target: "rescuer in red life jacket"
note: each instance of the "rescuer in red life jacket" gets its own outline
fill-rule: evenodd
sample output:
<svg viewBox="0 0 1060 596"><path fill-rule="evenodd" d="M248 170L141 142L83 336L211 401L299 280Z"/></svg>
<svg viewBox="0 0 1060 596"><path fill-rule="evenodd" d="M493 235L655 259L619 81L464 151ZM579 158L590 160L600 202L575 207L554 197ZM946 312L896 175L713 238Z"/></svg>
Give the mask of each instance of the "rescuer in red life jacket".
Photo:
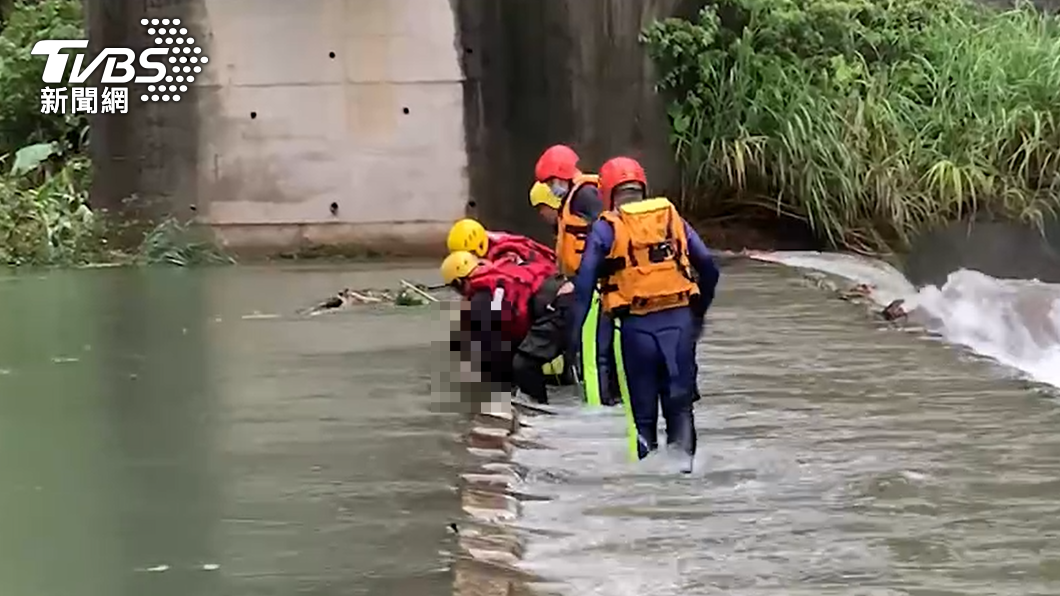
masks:
<svg viewBox="0 0 1060 596"><path fill-rule="evenodd" d="M454 224L449 233L447 243L449 252L466 251L490 261L495 261L507 255L513 255L525 261L541 259L555 263L556 255L552 249L525 236L501 232L487 231L478 221L471 219L462 219Z"/></svg>
<svg viewBox="0 0 1060 596"><path fill-rule="evenodd" d="M513 384L538 403L548 403L546 380L542 367L564 352L568 343L566 320L573 301L573 285L559 276L554 262L543 260L523 261L513 256L507 256L496 261L482 260L471 252L457 251L446 257L441 266L442 280L464 297L460 326L464 341L459 343L471 346L472 358L480 364L483 372L490 381Z"/></svg>

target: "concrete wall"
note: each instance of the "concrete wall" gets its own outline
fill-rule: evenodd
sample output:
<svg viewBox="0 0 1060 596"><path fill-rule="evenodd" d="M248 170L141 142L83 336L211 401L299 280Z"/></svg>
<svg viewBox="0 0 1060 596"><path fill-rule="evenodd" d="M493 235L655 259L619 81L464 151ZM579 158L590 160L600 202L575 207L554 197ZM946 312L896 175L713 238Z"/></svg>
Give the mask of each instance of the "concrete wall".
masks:
<svg viewBox="0 0 1060 596"><path fill-rule="evenodd" d="M902 269L909 280L917 286L931 284L942 286L949 274L962 268L976 270L991 276L1004 279L1035 279L1047 283L1060 283L1060 221L1050 218L1043 232L1026 224L1014 222L980 221L954 222L924 234L915 241L908 254L903 258Z"/></svg>
<svg viewBox="0 0 1060 596"><path fill-rule="evenodd" d="M358 246L393 252L436 251L452 221L470 212L492 227L545 235L526 201L534 161L542 149L555 142L569 142L580 151L586 171L618 152L643 158L655 187L667 188L673 175L662 103L654 96L650 67L636 39L641 27L656 16L693 12L700 3L686 0L238 0L146 0L142 3L87 0L92 46L145 46L141 18L182 18L211 60L181 104L143 104L134 99L127 117L98 118L92 129L100 180L93 192L96 204L114 207L133 194L130 211L135 216L194 215L214 228L223 242L236 249L276 252L317 245Z"/></svg>
<svg viewBox="0 0 1060 596"><path fill-rule="evenodd" d="M637 38L644 25L657 18L673 15L692 16L705 2L692 0L453 0L457 9L467 82L465 92L471 186L478 216L492 226L547 237L549 233L528 208L527 191L532 182L533 165L543 148L560 141L573 145L581 154L583 170L594 171L604 160L622 153L642 159L655 189L670 189L676 179L663 103L655 94L651 66Z"/></svg>

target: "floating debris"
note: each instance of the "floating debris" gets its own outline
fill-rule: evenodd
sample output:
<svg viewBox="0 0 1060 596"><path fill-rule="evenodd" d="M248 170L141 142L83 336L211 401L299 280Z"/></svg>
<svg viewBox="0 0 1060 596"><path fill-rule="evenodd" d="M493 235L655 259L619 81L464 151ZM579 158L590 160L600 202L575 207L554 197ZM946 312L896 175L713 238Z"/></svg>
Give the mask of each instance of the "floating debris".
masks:
<svg viewBox="0 0 1060 596"><path fill-rule="evenodd" d="M851 301L861 299L870 298L876 290L875 285L862 283L854 286L845 291L839 293L839 298L845 300Z"/></svg>
<svg viewBox="0 0 1060 596"><path fill-rule="evenodd" d="M240 318L244 320L272 319L276 319L281 318L281 314L271 313L262 313L259 311L253 311L255 312L246 315L242 315Z"/></svg>
<svg viewBox="0 0 1060 596"><path fill-rule="evenodd" d="M898 299L893 301L882 310L880 314L885 320L893 322L901 320L906 318L909 315L904 306L905 301L901 299Z"/></svg>
<svg viewBox="0 0 1060 596"><path fill-rule="evenodd" d="M303 310L303 314L315 315L347 308L356 305L385 304L397 306L424 306L440 302L439 298L429 292L441 290L446 286L428 286L421 284L415 284L406 280L400 280L402 288L380 290L368 289L354 290L347 288L342 290L332 297L313 307Z"/></svg>
<svg viewBox="0 0 1060 596"><path fill-rule="evenodd" d="M161 564L153 566L142 570L144 571L149 572L164 572L169 570L171 566L164 564Z"/></svg>

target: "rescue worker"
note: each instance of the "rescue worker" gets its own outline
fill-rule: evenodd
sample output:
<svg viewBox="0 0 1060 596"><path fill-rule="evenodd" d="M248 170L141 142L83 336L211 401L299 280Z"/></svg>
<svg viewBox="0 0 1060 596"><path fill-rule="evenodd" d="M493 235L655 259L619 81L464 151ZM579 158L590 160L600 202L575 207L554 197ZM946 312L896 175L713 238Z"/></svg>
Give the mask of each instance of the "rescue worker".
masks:
<svg viewBox="0 0 1060 596"><path fill-rule="evenodd" d="M565 276L574 277L580 265L590 225L599 215L603 207L598 192L599 176L582 173L578 167L579 155L566 145L555 145L545 150L535 165L536 183L530 194L531 203L545 219L556 227L556 250L560 271ZM580 353L574 356L580 362L579 372L582 379L586 402L591 405L614 405L619 403L618 386L614 363L612 322L599 308L598 296L593 303L592 311L579 328L584 339L580 343Z"/></svg>
<svg viewBox="0 0 1060 596"><path fill-rule="evenodd" d="M545 220L556 227L557 239L557 253L561 273L572 277L577 271L590 225L604 208L598 193L599 176L582 173L578 167L579 156L569 146L555 145L543 151L535 166L535 177L537 182L548 187L551 192L547 195L531 188L531 202Z"/></svg>
<svg viewBox="0 0 1060 596"><path fill-rule="evenodd" d="M482 366L483 373L494 382L513 384L538 403L548 403L546 380L542 368L567 348L567 331L566 324L573 301L573 285L559 276L554 263L546 261L520 262L510 257L487 262L464 250L449 254L441 265L441 274L444 282L463 296L460 329L467 339L463 343Z"/></svg>
<svg viewBox="0 0 1060 596"><path fill-rule="evenodd" d="M468 251L483 259L495 261L507 255L512 254L525 261L542 259L555 263L556 256L553 250L528 237L509 233L488 231L477 220L466 218L456 222L450 230L447 240L448 252Z"/></svg>
<svg viewBox="0 0 1060 596"><path fill-rule="evenodd" d="M556 256L553 250L525 236L501 232L487 231L483 225L474 219L466 218L456 222L451 228L447 238L447 245L449 252L464 251L470 252L482 259L495 261L511 255L522 261L544 260L549 263L555 263ZM549 384L560 385L569 385L573 383L572 371L566 365L565 359L562 354L543 366L543 371Z"/></svg>
<svg viewBox="0 0 1060 596"><path fill-rule="evenodd" d="M579 273L575 281L575 321L580 321L586 316L597 281L601 280L602 308L615 318L615 342L620 388L631 420L630 449L641 460L657 448L658 405L666 422L667 444L681 449L687 457L681 472L690 473L697 444L692 405L697 401L695 347L719 279L718 270L702 240L666 198L648 198L645 172L638 162L625 156L608 161L601 169L601 195L608 209L592 227Z"/></svg>

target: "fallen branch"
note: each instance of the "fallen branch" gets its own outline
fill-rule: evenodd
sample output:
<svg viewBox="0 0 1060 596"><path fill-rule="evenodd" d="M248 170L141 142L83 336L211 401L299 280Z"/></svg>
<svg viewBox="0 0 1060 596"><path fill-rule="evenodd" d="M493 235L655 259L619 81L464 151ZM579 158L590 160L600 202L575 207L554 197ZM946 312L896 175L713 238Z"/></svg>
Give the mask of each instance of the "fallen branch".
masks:
<svg viewBox="0 0 1060 596"><path fill-rule="evenodd" d="M351 290L347 290L347 294L361 302L368 303L379 303L383 301L382 298L372 296L368 296Z"/></svg>
<svg viewBox="0 0 1060 596"><path fill-rule="evenodd" d="M428 293L415 284L403 279L401 281L402 286L411 291L416 293L430 302L438 303L439 302L438 298Z"/></svg>

